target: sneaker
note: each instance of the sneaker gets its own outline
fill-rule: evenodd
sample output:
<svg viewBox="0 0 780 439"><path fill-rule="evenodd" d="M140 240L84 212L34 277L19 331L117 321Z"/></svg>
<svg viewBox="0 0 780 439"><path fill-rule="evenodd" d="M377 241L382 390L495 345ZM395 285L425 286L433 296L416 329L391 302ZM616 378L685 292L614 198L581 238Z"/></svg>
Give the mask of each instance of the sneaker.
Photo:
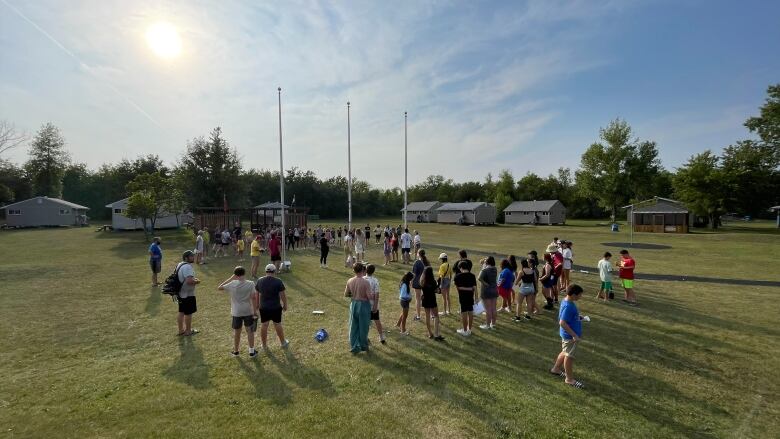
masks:
<svg viewBox="0 0 780 439"><path fill-rule="evenodd" d="M238 351L234 351L229 354L233 357L238 357L240 353Z"/></svg>
<svg viewBox="0 0 780 439"><path fill-rule="evenodd" d="M257 350L253 350L255 351L250 351L249 353L249 357L252 358L256 357L258 353Z"/></svg>
<svg viewBox="0 0 780 439"><path fill-rule="evenodd" d="M524 317L526 320L530 320L533 318L527 313L525 313Z"/></svg>
<svg viewBox="0 0 780 439"><path fill-rule="evenodd" d="M440 335L435 337L434 336L434 340L439 341L443 341L446 339L442 336Z"/></svg>
<svg viewBox="0 0 780 439"><path fill-rule="evenodd" d="M437 314L442 315L446 315L446 313L444 312L440 312Z"/></svg>
<svg viewBox="0 0 780 439"><path fill-rule="evenodd" d="M408 331L404 332L399 333L403 336L409 336L410 334L410 332Z"/></svg>
<svg viewBox="0 0 780 439"><path fill-rule="evenodd" d="M514 321L518 322L524 320L519 316L515 316L514 318L513 316L513 321Z"/></svg>
<svg viewBox="0 0 780 439"><path fill-rule="evenodd" d="M281 348L287 348L289 346L290 342L289 340L285 340L282 344L281 342Z"/></svg>
<svg viewBox="0 0 780 439"><path fill-rule="evenodd" d="M480 325L479 328L485 330L490 329L490 326L486 324L482 324L484 325Z"/></svg>
<svg viewBox="0 0 780 439"><path fill-rule="evenodd" d="M472 335L472 331L471 330L467 330L469 331L466 331L464 335L467 336L468 336Z"/></svg>
<svg viewBox="0 0 780 439"><path fill-rule="evenodd" d="M419 321L421 320L420 316L415 316L414 319L415 321Z"/></svg>
<svg viewBox="0 0 780 439"><path fill-rule="evenodd" d="M385 339L381 339L380 342L382 344L386 344L386 340Z"/></svg>
<svg viewBox="0 0 780 439"><path fill-rule="evenodd" d="M456 332L457 333L460 335L465 336L467 331L466 331L462 329L457 329Z"/></svg>
<svg viewBox="0 0 780 439"><path fill-rule="evenodd" d="M491 324L489 328L491 330L495 330L497 329L496 325Z"/></svg>

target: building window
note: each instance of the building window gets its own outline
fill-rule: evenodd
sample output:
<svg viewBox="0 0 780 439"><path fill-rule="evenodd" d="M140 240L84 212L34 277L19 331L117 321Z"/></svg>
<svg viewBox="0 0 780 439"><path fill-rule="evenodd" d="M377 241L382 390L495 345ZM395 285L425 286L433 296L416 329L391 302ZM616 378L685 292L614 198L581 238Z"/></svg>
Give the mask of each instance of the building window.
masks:
<svg viewBox="0 0 780 439"><path fill-rule="evenodd" d="M115 214L122 214L124 213L123 209L117 208L115 208L114 211Z"/></svg>
<svg viewBox="0 0 780 439"><path fill-rule="evenodd" d="M21 215L22 213L23 212L19 209L8 209L8 215Z"/></svg>
<svg viewBox="0 0 780 439"><path fill-rule="evenodd" d="M68 209L60 209L59 212L60 215L65 215L70 214L70 210Z"/></svg>

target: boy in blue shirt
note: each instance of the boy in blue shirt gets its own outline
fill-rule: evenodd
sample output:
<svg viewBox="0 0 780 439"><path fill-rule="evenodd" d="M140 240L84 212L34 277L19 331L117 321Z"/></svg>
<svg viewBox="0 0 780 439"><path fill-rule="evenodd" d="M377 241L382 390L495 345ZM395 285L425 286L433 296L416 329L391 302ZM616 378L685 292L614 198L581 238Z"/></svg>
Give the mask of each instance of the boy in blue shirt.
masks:
<svg viewBox="0 0 780 439"><path fill-rule="evenodd" d="M566 289L567 296L561 303L559 314L560 334L562 341L562 351L557 357L554 365L550 371L552 374L565 377L565 383L579 389L584 388L584 384L574 379L573 372L573 364L576 348L582 334L582 320L575 302L581 298L583 290L579 285L573 284Z"/></svg>
<svg viewBox="0 0 780 439"><path fill-rule="evenodd" d="M161 284L158 281L158 275L161 271L162 252L160 246L161 241L159 237L154 237L148 251L150 256L150 266L152 273L152 286L157 286Z"/></svg>

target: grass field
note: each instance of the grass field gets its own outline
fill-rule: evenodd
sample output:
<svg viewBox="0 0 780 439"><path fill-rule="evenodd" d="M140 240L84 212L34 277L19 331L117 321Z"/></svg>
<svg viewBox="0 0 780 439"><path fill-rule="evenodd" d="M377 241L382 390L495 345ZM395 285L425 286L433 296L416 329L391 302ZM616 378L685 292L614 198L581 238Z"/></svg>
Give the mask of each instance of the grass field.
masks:
<svg viewBox="0 0 780 439"><path fill-rule="evenodd" d="M241 358L230 358L229 300L215 289L238 262L226 257L195 269L202 282L197 291L199 311L193 321L202 333L188 339L175 336L176 306L149 285L146 246L142 233L97 232L88 228L0 231L0 246L6 250L0 263L0 436L5 437L476 437L775 437L780 421L780 379L774 370L780 351L778 288L711 283L636 281L640 308L594 302L598 276L575 272L573 279L585 287L586 297L578 303L583 314L591 315L575 365L576 376L588 386L584 391L569 388L546 372L560 348L555 315L549 312L531 322L513 323L509 314L500 313L497 331L462 338L455 333L459 319L443 317L445 343L428 341L423 324L411 322L411 338L390 332L387 346L378 345L376 331L370 330L374 348L369 355L350 355L347 340L347 301L341 296L348 273L339 250L332 251L330 269L320 269L314 250L293 253L294 272L281 276L288 287L290 309L284 318L291 347L285 352L273 341L270 352L249 360L243 345ZM780 234L769 222L728 227L719 232L682 235L635 234L635 242L665 245L667 250L633 250L640 273L780 281ZM593 222L577 222L563 227L470 227L419 225L425 247L438 254L439 246L461 247L485 252L524 254L533 247L541 252L554 235L573 240L576 264L594 266L605 249L617 254L620 248L601 244L628 241L628 233L613 233ZM398 312L396 285L406 266L378 268L383 294L382 317L391 329ZM192 240L183 231L162 232L165 275ZM332 334L322 345L312 337L321 326ZM370 247L369 260L381 263L379 246Z"/></svg>

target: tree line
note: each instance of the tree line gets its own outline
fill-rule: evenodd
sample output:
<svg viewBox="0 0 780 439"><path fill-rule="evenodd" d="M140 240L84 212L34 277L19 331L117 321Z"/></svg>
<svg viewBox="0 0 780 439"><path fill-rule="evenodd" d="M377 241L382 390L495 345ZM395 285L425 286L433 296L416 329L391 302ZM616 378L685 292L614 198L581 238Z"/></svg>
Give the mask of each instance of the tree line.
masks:
<svg viewBox="0 0 780 439"><path fill-rule="evenodd" d="M560 199L567 208L569 218L619 218L623 205L657 196L679 199L711 227L717 227L720 215L729 212L756 217L768 216L767 208L778 205L780 190L780 84L768 87L768 96L758 115L748 119L744 125L756 137L726 146L719 156L710 150L696 154L673 172L661 165L656 142L634 138L630 124L617 118L600 130L599 140L585 149L578 169L561 168L546 177L531 172L517 179L507 169L494 176L490 173L481 181L455 182L440 175L433 175L408 188L408 201L430 201L453 202L486 201L495 203L502 222L502 210L514 200ZM162 212L185 208L216 207L246 208L279 198L279 171L245 169L237 152L229 143L218 126L206 135L187 141L181 160L167 165L154 154L102 165L95 170L71 160L63 135L55 125L48 123L43 125L29 143L29 160L21 166L0 158L0 205L40 195L62 198L89 207L91 219L110 220L111 212L107 204L130 196L130 211L152 221ZM292 168L285 171L286 203L306 208L323 218L345 218L347 214L347 179L341 175L322 180L315 172ZM403 206L403 190L398 187L387 189L374 187L364 181L354 180L352 196L354 217L397 216ZM11 124L0 121L0 154L24 143L26 136L17 132Z"/></svg>

